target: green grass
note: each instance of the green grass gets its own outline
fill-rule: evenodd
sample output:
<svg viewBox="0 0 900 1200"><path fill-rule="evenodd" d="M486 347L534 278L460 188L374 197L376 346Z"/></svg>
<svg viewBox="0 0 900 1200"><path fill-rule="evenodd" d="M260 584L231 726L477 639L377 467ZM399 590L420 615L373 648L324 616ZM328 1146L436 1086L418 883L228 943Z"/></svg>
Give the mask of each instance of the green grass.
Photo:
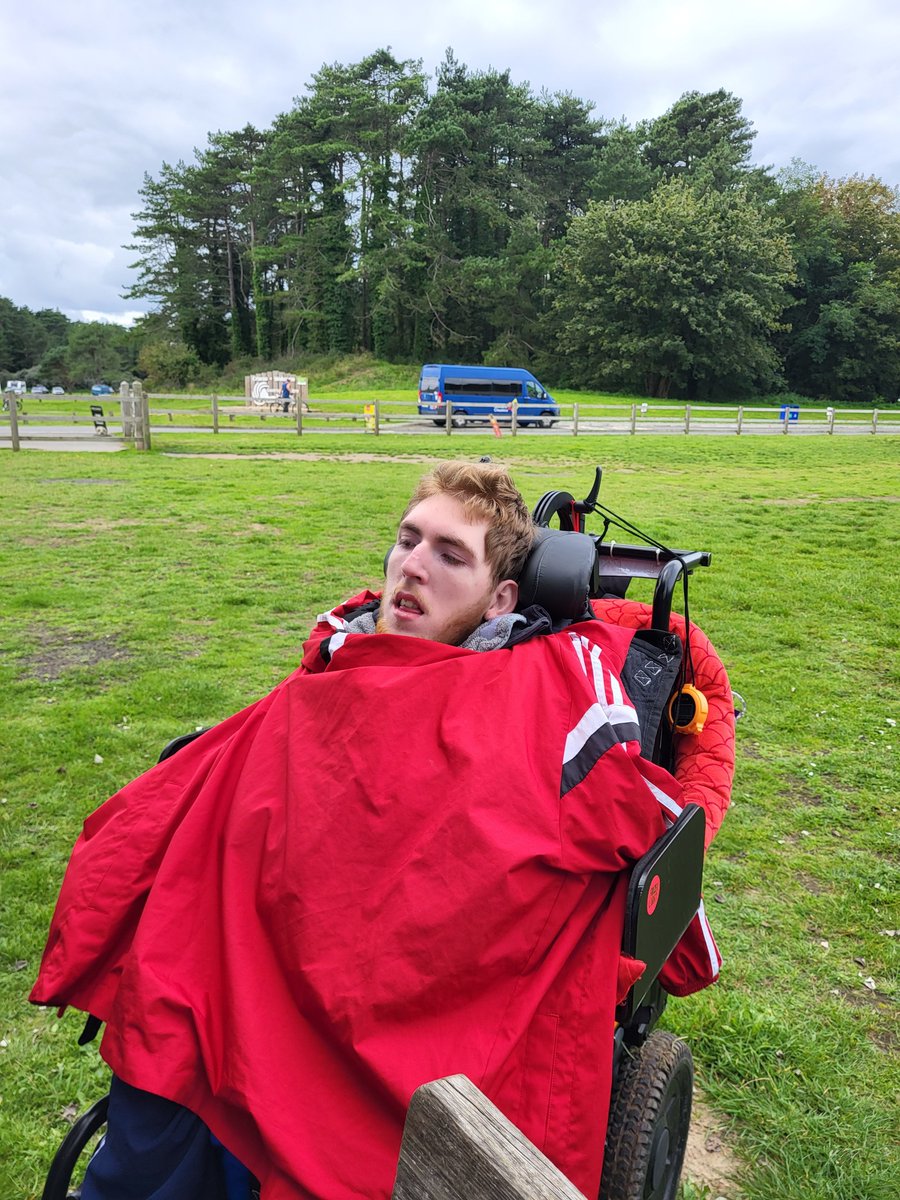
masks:
<svg viewBox="0 0 900 1200"><path fill-rule="evenodd" d="M476 435L448 444L443 438L274 437L264 445L312 456L304 459L250 458L260 443L249 433L217 442L210 434L158 436L151 455L1 454L0 707L4 748L0 763L0 1045L0 1193L18 1198L37 1195L70 1106L83 1107L103 1089L105 1074L94 1047L75 1046L81 1019L30 1008L26 1002L68 852L85 816L113 790L149 765L170 735L222 718L263 693L293 668L315 613L363 584L377 584L396 516L427 461L450 452L503 457L531 504L550 487L585 494L597 460L605 466L601 499L670 544L713 551L713 566L693 580L692 613L716 643L749 710L739 727L735 805L708 857L706 901L727 963L716 988L670 1005L666 1022L690 1040L702 1086L716 1109L731 1120L750 1200L887 1200L897 1194L898 940L883 931L898 928L898 625L895 549L900 499L895 442L888 438L504 438ZM242 452L235 460L169 456L212 448Z"/></svg>

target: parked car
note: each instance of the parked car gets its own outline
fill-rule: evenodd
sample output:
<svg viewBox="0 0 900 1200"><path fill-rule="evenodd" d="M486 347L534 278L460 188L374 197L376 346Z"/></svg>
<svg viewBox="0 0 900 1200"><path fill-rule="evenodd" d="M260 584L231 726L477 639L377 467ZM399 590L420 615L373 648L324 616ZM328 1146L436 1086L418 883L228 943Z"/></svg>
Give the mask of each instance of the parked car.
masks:
<svg viewBox="0 0 900 1200"><path fill-rule="evenodd" d="M91 389L91 395L107 395L113 393L113 388L105 384L94 384Z"/></svg>
<svg viewBox="0 0 900 1200"><path fill-rule="evenodd" d="M60 386L54 386L51 390L52 395L65 395L65 389Z"/></svg>
<svg viewBox="0 0 900 1200"><path fill-rule="evenodd" d="M48 394L49 389L43 385L33 385L30 390L32 395L39 395Z"/></svg>

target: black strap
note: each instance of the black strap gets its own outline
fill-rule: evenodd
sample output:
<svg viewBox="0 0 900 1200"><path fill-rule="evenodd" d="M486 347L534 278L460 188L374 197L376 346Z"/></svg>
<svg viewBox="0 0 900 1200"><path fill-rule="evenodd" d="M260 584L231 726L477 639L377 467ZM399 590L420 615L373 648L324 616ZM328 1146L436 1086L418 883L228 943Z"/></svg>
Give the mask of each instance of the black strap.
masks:
<svg viewBox="0 0 900 1200"><path fill-rule="evenodd" d="M654 749L662 717L681 668L682 648L680 639L674 634L651 629L636 631L630 645L621 675L626 692L637 712L641 733L641 753L645 758L654 759Z"/></svg>
<svg viewBox="0 0 900 1200"><path fill-rule="evenodd" d="M78 1039L78 1045L85 1045L93 1041L100 1029L103 1023L101 1019L89 1013L82 1032Z"/></svg>

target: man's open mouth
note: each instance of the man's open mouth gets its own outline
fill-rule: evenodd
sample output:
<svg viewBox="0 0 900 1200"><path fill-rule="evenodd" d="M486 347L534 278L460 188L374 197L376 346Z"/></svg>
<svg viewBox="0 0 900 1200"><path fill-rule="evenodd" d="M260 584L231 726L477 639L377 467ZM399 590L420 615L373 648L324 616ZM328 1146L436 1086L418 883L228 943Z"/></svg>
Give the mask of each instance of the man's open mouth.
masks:
<svg viewBox="0 0 900 1200"><path fill-rule="evenodd" d="M393 605L396 610L413 615L421 615L424 611L421 605L415 597L407 593L398 593L394 595Z"/></svg>

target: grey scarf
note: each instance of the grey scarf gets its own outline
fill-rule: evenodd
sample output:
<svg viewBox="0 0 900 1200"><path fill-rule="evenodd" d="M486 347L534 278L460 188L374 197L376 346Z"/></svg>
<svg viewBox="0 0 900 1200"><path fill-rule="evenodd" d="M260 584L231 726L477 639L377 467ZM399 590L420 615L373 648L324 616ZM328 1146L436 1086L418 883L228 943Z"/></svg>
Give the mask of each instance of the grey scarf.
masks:
<svg viewBox="0 0 900 1200"><path fill-rule="evenodd" d="M525 624L525 617L518 613L509 613L487 620L480 625L460 644L461 648L478 652L488 651L504 646L509 639L516 624ZM367 634L376 632L376 613L364 612L347 623L346 632Z"/></svg>

